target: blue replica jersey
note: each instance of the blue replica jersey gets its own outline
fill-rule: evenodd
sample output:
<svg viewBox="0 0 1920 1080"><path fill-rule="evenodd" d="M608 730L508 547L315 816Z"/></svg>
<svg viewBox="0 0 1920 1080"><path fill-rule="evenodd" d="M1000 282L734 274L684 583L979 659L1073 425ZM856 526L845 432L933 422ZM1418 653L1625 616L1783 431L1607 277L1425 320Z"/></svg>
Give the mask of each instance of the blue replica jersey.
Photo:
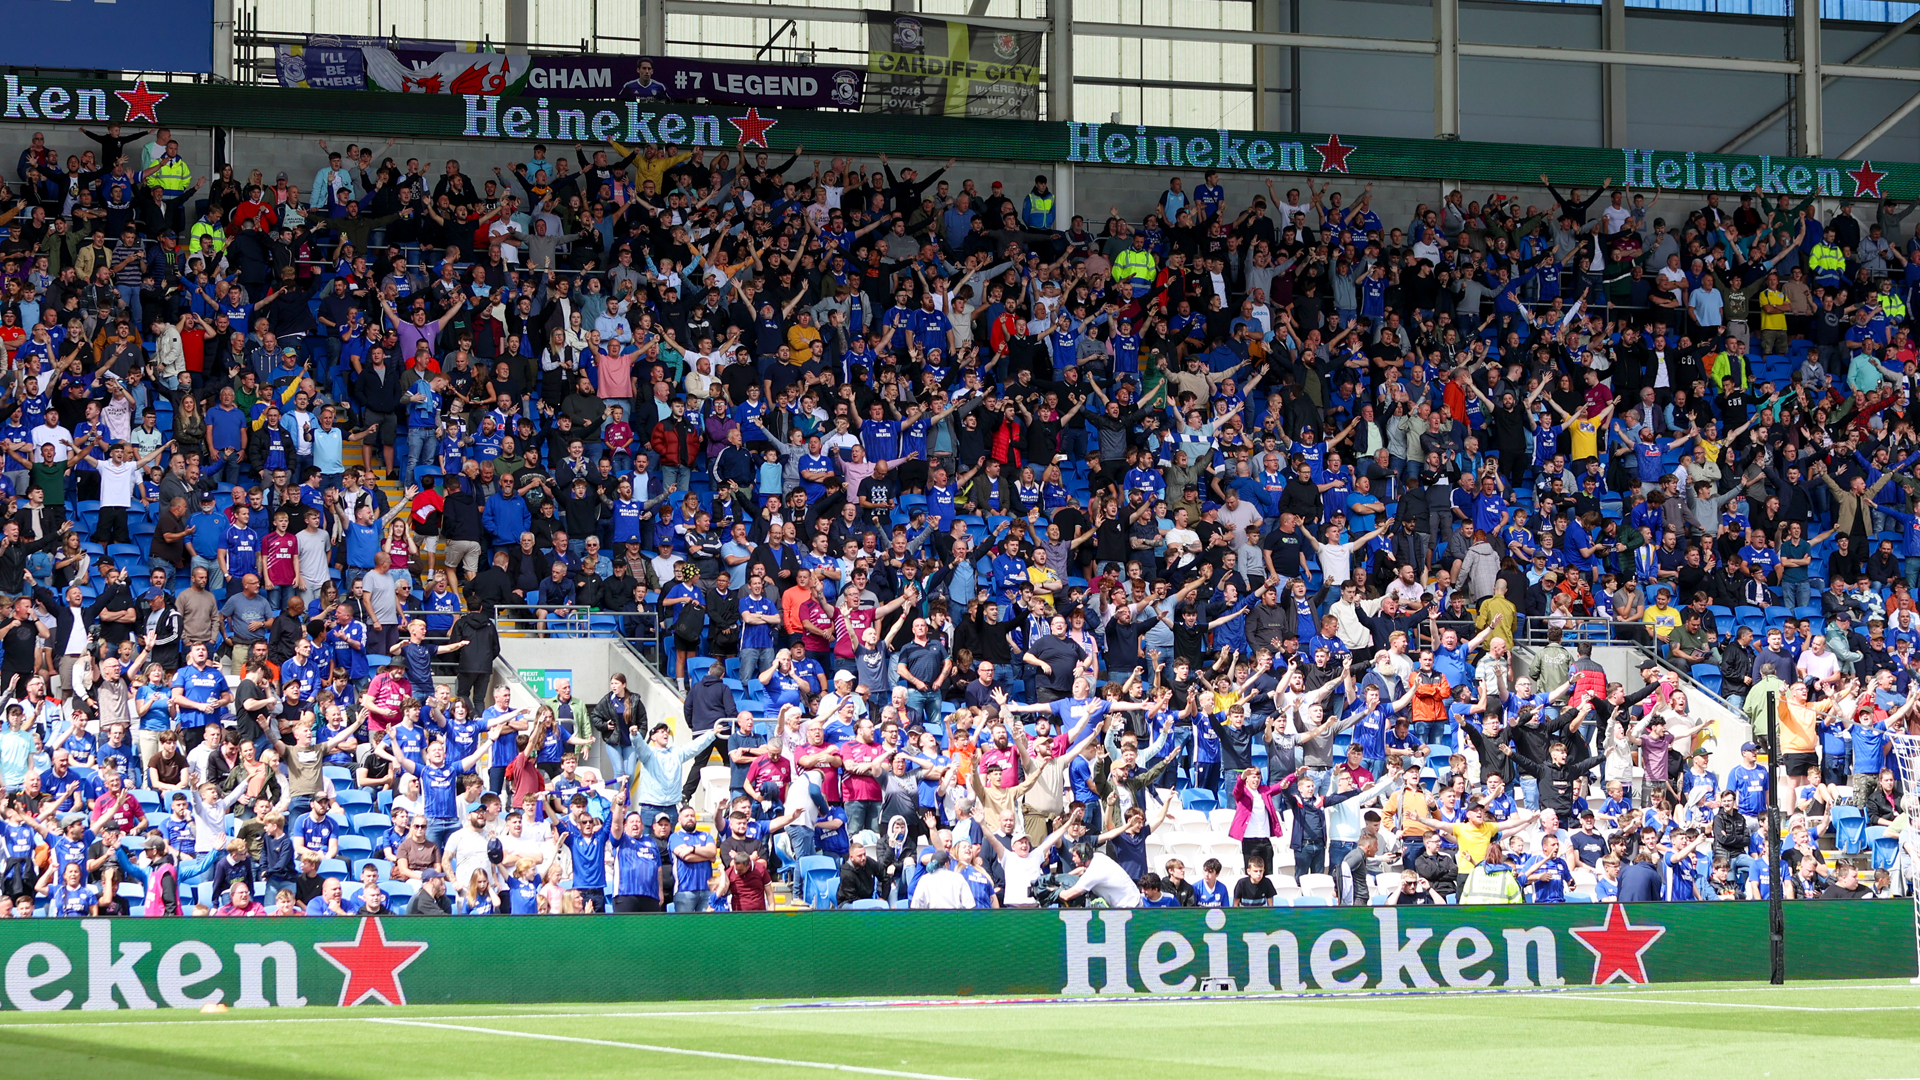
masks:
<svg viewBox="0 0 1920 1080"><path fill-rule="evenodd" d="M1562 903L1566 901L1566 887L1572 880L1571 870L1566 861L1558 856L1551 859L1545 859L1535 856L1526 866L1521 875L1527 882L1532 890L1532 901L1536 903ZM1536 880L1531 880L1535 874L1543 871L1554 876Z"/></svg>
<svg viewBox="0 0 1920 1080"><path fill-rule="evenodd" d="M291 830L293 836L308 850L324 851L339 831L339 827L329 816L315 820L311 814L302 814Z"/></svg>
<svg viewBox="0 0 1920 1080"><path fill-rule="evenodd" d="M5 856L10 859L30 857L39 843L38 832L27 823L0 825L0 840L4 840Z"/></svg>
<svg viewBox="0 0 1920 1080"><path fill-rule="evenodd" d="M421 781L424 799L424 811L429 819L453 820L458 818L455 786L459 775L454 768L446 766L421 765L416 769Z"/></svg>
<svg viewBox="0 0 1920 1080"><path fill-rule="evenodd" d="M614 896L643 896L659 899L659 871L661 855L658 843L649 834L635 839L622 834L610 840L615 862Z"/></svg>
<svg viewBox="0 0 1920 1080"><path fill-rule="evenodd" d="M168 817L162 825L161 831L170 849L178 856L192 856L197 854L195 839L196 826L193 820Z"/></svg>
<svg viewBox="0 0 1920 1080"><path fill-rule="evenodd" d="M214 702L230 692L230 686L220 668L210 665L201 669L188 664L178 670L172 681L172 689L179 692L189 701L201 704ZM180 727L185 728L222 724L231 711L223 706L211 712L182 708L179 718Z"/></svg>
<svg viewBox="0 0 1920 1080"><path fill-rule="evenodd" d="M608 842L608 830L603 827L589 836L571 820L563 819L557 823L571 856L574 889L605 889L607 885L606 870L606 854Z"/></svg>
<svg viewBox="0 0 1920 1080"><path fill-rule="evenodd" d="M1768 781L1767 770L1757 766L1750 768L1743 764L1730 770L1727 779L1727 787L1736 793L1736 806L1743 815L1757 816L1764 812Z"/></svg>
<svg viewBox="0 0 1920 1080"><path fill-rule="evenodd" d="M676 830L669 838L668 845L674 856L676 891L700 891L709 889L712 864L710 860L702 859L686 860L679 854L681 847L699 847L711 845L714 839L708 834L697 829L692 831Z"/></svg>
<svg viewBox="0 0 1920 1080"><path fill-rule="evenodd" d="M260 543L260 536L254 529L235 525L226 530L221 542L222 549L226 551L228 559L227 573L236 578L258 572L258 559Z"/></svg>
<svg viewBox="0 0 1920 1080"><path fill-rule="evenodd" d="M1210 885L1203 878L1192 883L1195 894L1196 906L1203 907L1229 907L1230 896L1224 882L1216 881Z"/></svg>
<svg viewBox="0 0 1920 1080"><path fill-rule="evenodd" d="M898 421L869 419L862 422L859 433L868 461L890 461L901 456L900 443L900 425Z"/></svg>

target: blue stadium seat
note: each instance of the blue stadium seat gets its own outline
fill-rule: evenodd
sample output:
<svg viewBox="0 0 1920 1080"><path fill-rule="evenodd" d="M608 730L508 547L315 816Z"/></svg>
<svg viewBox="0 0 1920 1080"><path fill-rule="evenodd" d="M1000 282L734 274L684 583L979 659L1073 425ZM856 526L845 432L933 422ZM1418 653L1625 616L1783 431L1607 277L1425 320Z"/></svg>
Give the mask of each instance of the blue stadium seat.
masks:
<svg viewBox="0 0 1920 1080"><path fill-rule="evenodd" d="M1722 692L1722 684L1723 676L1720 668L1710 664L1696 664L1691 667L1690 673L1695 680L1699 682L1718 697Z"/></svg>
<svg viewBox="0 0 1920 1080"><path fill-rule="evenodd" d="M344 878L349 876L348 864L340 859L326 859L321 862L319 869L320 875L324 877L339 877Z"/></svg>
<svg viewBox="0 0 1920 1080"><path fill-rule="evenodd" d="M358 834L373 839L391 828L391 819L388 814L373 812L355 813L351 819L353 827Z"/></svg>
<svg viewBox="0 0 1920 1080"><path fill-rule="evenodd" d="M1833 807L1831 813L1837 849L1844 854L1859 854L1866 851L1866 817L1864 811L1856 806L1841 804Z"/></svg>
<svg viewBox="0 0 1920 1080"><path fill-rule="evenodd" d="M799 858L797 865L797 872L802 885L804 900L815 909L833 908L838 888L839 872L832 859L826 856L815 855Z"/></svg>
<svg viewBox="0 0 1920 1080"><path fill-rule="evenodd" d="M1875 870L1894 870L1899 854L1899 837L1895 835L1887 835L1884 827L1876 827L1867 831L1871 834L1877 828L1881 834L1877 836L1870 836L1871 868Z"/></svg>
<svg viewBox="0 0 1920 1080"><path fill-rule="evenodd" d="M845 910L889 910L891 905L888 901L880 899L864 899L854 901L847 905Z"/></svg>
<svg viewBox="0 0 1920 1080"><path fill-rule="evenodd" d="M364 858L371 856L373 852L372 842L366 838L356 835L342 835L337 838L339 855L348 860L355 857Z"/></svg>
<svg viewBox="0 0 1920 1080"><path fill-rule="evenodd" d="M369 859L355 860L352 868L354 879L358 881L364 866L373 865L378 870L380 882L385 883L392 869L392 863L385 859Z"/></svg>

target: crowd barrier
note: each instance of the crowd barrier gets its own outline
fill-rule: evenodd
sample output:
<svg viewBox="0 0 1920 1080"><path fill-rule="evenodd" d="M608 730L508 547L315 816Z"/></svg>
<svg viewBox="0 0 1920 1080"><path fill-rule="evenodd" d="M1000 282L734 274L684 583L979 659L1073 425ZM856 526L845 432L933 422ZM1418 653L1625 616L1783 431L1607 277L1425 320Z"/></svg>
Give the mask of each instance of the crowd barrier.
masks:
<svg viewBox="0 0 1920 1080"><path fill-rule="evenodd" d="M1766 980L1769 970L1766 904L1688 904L1329 908L1320 910L1177 909L711 915L706 917L616 915L509 918L33 919L0 925L5 1007L29 1011L173 1008L590 1002L733 998L957 997L987 995L1184 994L1237 991L1295 993L1463 988L1516 990L1626 983ZM1793 980L1912 977L1915 973L1914 905L1891 900L1792 904L1785 909L1787 974Z"/></svg>

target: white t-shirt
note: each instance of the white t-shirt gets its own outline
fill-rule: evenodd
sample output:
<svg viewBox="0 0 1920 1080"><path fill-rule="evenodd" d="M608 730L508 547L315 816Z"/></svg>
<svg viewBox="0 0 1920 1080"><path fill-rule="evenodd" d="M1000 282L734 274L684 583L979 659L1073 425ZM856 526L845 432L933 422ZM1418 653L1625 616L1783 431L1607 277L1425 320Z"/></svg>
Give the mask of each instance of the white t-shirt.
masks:
<svg viewBox="0 0 1920 1080"><path fill-rule="evenodd" d="M1045 853L1037 853L1022 857L1007 849L1000 857L1005 883L1005 906L1034 906L1030 891L1031 884L1040 875L1046 857Z"/></svg>
<svg viewBox="0 0 1920 1080"><path fill-rule="evenodd" d="M1117 862L1103 853L1096 853L1091 861L1079 874L1077 886L1105 901L1112 908L1138 908L1143 897L1134 882Z"/></svg>
<svg viewBox="0 0 1920 1080"><path fill-rule="evenodd" d="M1839 663L1835 654L1829 651L1817 654L1810 650L1802 653L1796 665L1796 671L1803 678L1827 679L1840 672Z"/></svg>
<svg viewBox="0 0 1920 1080"><path fill-rule="evenodd" d="M72 432L63 425L44 423L32 430L31 437L34 444L34 460L39 461L39 450L43 445L52 444L55 448L54 461L65 462L69 455L69 444L73 437Z"/></svg>
<svg viewBox="0 0 1920 1080"><path fill-rule="evenodd" d="M1327 585L1337 585L1345 583L1351 576L1351 554L1360 544L1350 542L1342 544L1322 544L1319 549L1318 559Z"/></svg>
<svg viewBox="0 0 1920 1080"><path fill-rule="evenodd" d="M1168 530L1165 540L1169 550L1180 549L1174 561L1174 565L1186 565L1194 559L1193 555L1185 549L1200 542L1197 532L1190 529L1173 528Z"/></svg>
<svg viewBox="0 0 1920 1080"><path fill-rule="evenodd" d="M95 462L101 477L100 500L103 507L116 507L127 508L131 506L133 485L141 470L138 464L132 461L117 463L111 460Z"/></svg>
<svg viewBox="0 0 1920 1080"><path fill-rule="evenodd" d="M975 904L972 888L961 874L950 866L924 874L916 881L909 906L916 909L965 910L974 908Z"/></svg>
<svg viewBox="0 0 1920 1080"><path fill-rule="evenodd" d="M486 834L464 827L447 838L444 851L447 861L453 868L453 880L464 882L470 881L472 870L489 868L487 855L488 841Z"/></svg>

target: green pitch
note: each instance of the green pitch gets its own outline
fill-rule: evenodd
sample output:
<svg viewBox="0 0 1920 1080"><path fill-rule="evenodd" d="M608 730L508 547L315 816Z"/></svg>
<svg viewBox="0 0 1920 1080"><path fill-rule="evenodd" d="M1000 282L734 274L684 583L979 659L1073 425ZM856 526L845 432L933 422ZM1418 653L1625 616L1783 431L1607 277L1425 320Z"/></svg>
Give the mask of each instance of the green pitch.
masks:
<svg viewBox="0 0 1920 1080"><path fill-rule="evenodd" d="M1568 988L1559 992L1317 996L1288 999L1076 1003L844 1004L831 1008L783 1008L793 1003L717 1003L519 1007L302 1009L297 1017L237 1011L217 1016L174 1013L0 1017L0 1058L9 1076L137 1076L144 1080L232 1077L313 1080L562 1077L572 1080L698 1077L787 1080L830 1073L936 1080L1157 1076L1399 1078L1446 1073L1480 1080L1652 1077L1683 1063L1690 1080L1802 1075L1811 1061L1825 1080L1887 1080L1920 1077L1920 988L1900 982L1802 983L1778 989L1750 984L1671 984L1656 988Z"/></svg>

